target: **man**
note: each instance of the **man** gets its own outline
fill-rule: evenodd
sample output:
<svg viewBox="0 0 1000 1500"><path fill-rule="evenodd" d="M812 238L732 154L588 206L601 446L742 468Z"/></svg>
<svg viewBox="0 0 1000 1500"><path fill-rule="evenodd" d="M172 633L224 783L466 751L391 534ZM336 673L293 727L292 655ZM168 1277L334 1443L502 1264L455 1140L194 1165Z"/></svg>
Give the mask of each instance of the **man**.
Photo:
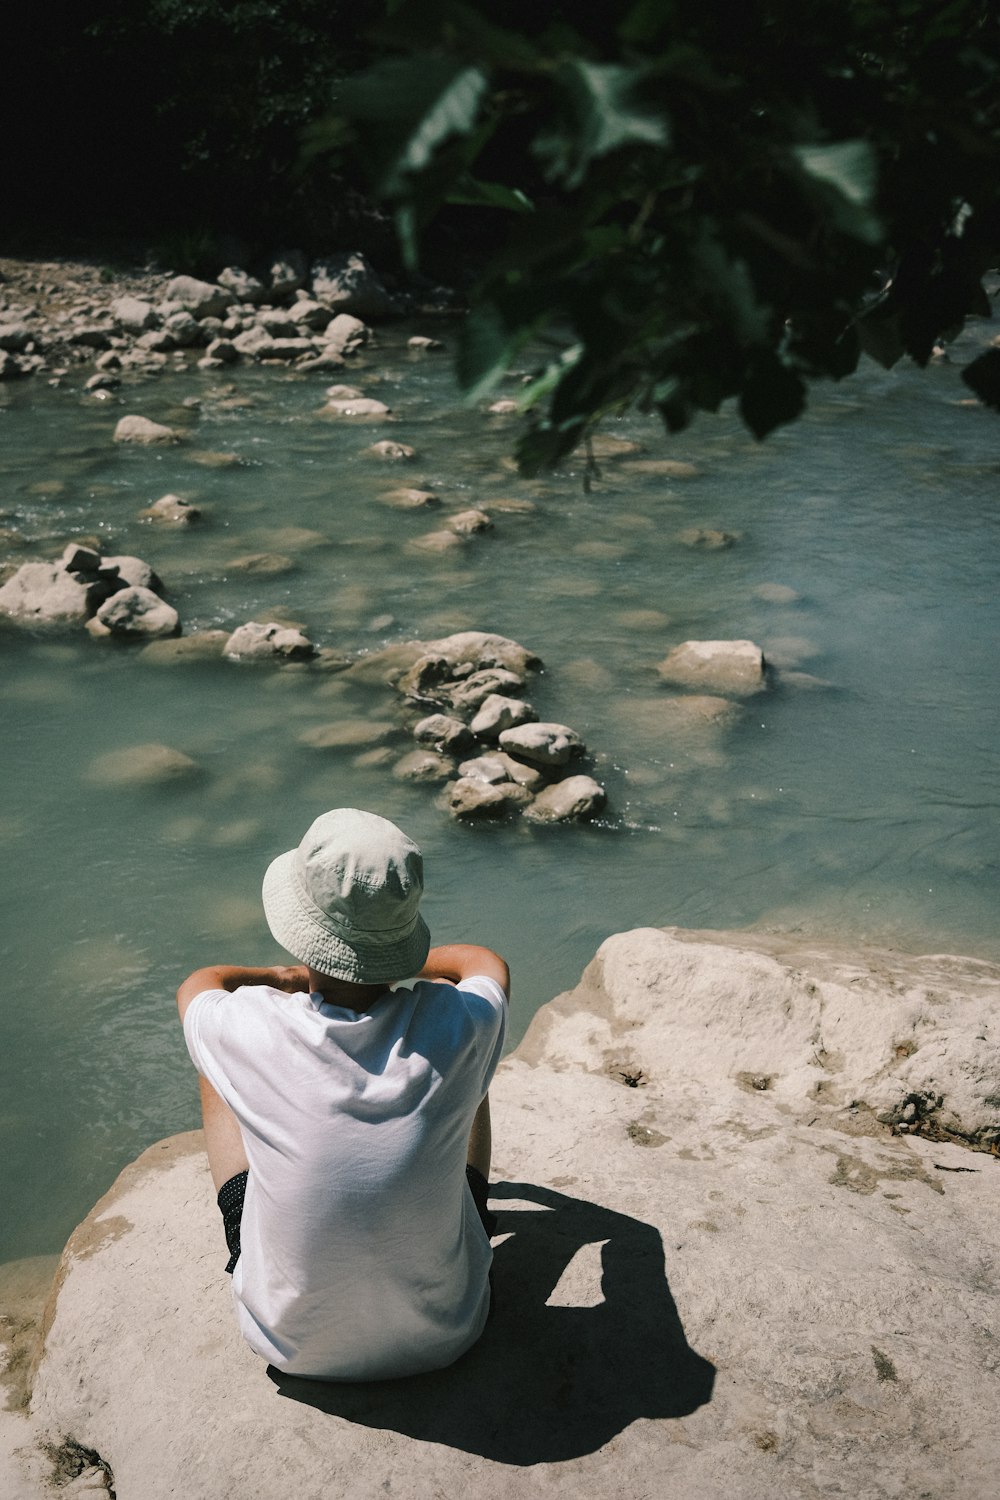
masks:
<svg viewBox="0 0 1000 1500"><path fill-rule="evenodd" d="M308 1377L348 1380L398 1377L449 1365L480 1337L491 1306L487 1187L491 1147L488 1087L502 1050L510 975L506 963L489 949L464 944L434 948L418 909L423 888L421 851L397 827L372 813L340 808L316 819L297 848L276 858L265 873L262 904L272 934L298 963L268 968L214 966L197 970L179 987L178 1002L189 1052L199 1072L208 1157L224 1220L240 1330L254 1350L280 1370ZM389 987L414 975L412 988Z"/></svg>

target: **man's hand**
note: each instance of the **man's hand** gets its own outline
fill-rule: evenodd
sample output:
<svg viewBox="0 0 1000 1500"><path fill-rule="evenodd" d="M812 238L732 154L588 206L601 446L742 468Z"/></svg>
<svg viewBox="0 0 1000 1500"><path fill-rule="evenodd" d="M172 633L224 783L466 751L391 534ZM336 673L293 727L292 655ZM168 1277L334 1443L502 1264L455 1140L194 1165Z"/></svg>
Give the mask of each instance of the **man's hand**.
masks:
<svg viewBox="0 0 1000 1500"><path fill-rule="evenodd" d="M309 969L301 965L283 965L263 967L249 967L226 965L216 965L195 970L180 986L177 993L178 1008L182 1021L187 1007L197 994L209 989L222 989L231 992L243 986L267 985L289 993L308 993L310 989Z"/></svg>
<svg viewBox="0 0 1000 1500"><path fill-rule="evenodd" d="M479 975L491 978L499 983L508 999L510 995L510 973L506 962L492 950L481 946L466 944L452 944L432 948L424 965L417 977L460 984L462 979Z"/></svg>

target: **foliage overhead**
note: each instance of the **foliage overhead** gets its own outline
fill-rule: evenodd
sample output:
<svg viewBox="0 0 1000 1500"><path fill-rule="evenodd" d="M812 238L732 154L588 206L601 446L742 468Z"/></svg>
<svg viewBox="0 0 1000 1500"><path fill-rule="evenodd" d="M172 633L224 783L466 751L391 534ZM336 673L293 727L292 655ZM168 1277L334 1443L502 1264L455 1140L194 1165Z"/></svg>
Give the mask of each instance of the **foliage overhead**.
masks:
<svg viewBox="0 0 1000 1500"><path fill-rule="evenodd" d="M1000 14L990 0L752 0L736 7L705 6L704 0L643 0L603 8L509 0L390 0L375 38L380 60L337 86L334 113L312 127L310 149L365 161L374 190L392 205L405 260L414 267L430 224L453 204L492 218L492 255L471 300L458 360L460 381L473 397L491 390L530 341L547 339L553 357L521 397L531 419L518 451L524 471L551 464L578 444L598 417L632 404L658 413L672 433L731 397L758 439L802 413L810 380L849 375L863 350L889 368L905 354L924 366L939 339L955 336L967 314L990 314L982 280L1000 250ZM1000 406L1000 357L988 354L964 373L977 395Z"/></svg>

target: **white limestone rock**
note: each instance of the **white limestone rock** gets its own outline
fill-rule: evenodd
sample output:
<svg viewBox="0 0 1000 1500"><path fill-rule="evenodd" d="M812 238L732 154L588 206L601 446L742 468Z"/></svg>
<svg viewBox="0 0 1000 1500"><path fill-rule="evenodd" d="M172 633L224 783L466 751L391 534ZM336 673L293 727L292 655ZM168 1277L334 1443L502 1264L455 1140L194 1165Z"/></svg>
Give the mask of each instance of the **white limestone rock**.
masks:
<svg viewBox="0 0 1000 1500"><path fill-rule="evenodd" d="M372 445L365 451L373 457L385 462L410 462L416 458L416 451L411 446L385 439Z"/></svg>
<svg viewBox="0 0 1000 1500"><path fill-rule="evenodd" d="M439 713L427 716L416 723L413 728L413 736L421 745L429 745L452 754L461 754L471 748L473 743L473 734L470 729L462 720L446 714Z"/></svg>
<svg viewBox="0 0 1000 1500"><path fill-rule="evenodd" d="M287 338L271 338L267 344L261 346L256 352L256 358L261 360L292 361L315 353L316 346L310 339L302 337L291 337Z"/></svg>
<svg viewBox="0 0 1000 1500"><path fill-rule="evenodd" d="M537 720L538 716L533 707L524 700L490 692L482 701L470 723L470 730L475 737L489 740L498 739L501 732L509 728Z"/></svg>
<svg viewBox="0 0 1000 1500"><path fill-rule="evenodd" d="M255 359L262 358L274 341L265 328L254 325L235 336L232 341L234 349L240 354L248 358Z"/></svg>
<svg viewBox="0 0 1000 1500"><path fill-rule="evenodd" d="M58 626L86 621L98 600L103 600L107 592L95 580L76 577L61 565L41 562L23 564L0 589L0 615L10 620L29 625Z"/></svg>
<svg viewBox="0 0 1000 1500"><path fill-rule="evenodd" d="M458 821L490 820L521 811L531 800L531 793L524 787L509 781L490 783L478 777L462 777L450 786L447 794L450 813Z"/></svg>
<svg viewBox="0 0 1000 1500"><path fill-rule="evenodd" d="M148 587L129 586L117 592L99 607L94 618L97 622L114 636L132 639L174 636L180 631L180 623L177 611Z"/></svg>
<svg viewBox="0 0 1000 1500"><path fill-rule="evenodd" d="M138 334L159 326L160 318L152 304L142 299L127 295L114 300L111 305L111 314L118 326L126 332Z"/></svg>
<svg viewBox="0 0 1000 1500"><path fill-rule="evenodd" d="M377 399L358 396L328 399L321 409L322 413L334 416L378 418L390 416L391 408Z"/></svg>
<svg viewBox="0 0 1000 1500"><path fill-rule="evenodd" d="M562 766L583 753L585 747L579 735L568 726L550 722L524 724L505 730L499 736L500 748L518 758L543 766Z"/></svg>
<svg viewBox="0 0 1000 1500"><path fill-rule="evenodd" d="M329 256L315 263L311 271L311 285L315 300L337 313L346 313L360 319L376 320L397 315L401 309L399 304L388 292L363 254L356 252Z"/></svg>
<svg viewBox="0 0 1000 1500"><path fill-rule="evenodd" d="M291 249L278 252L270 268L270 289L273 296L279 299L291 297L304 283L309 270L306 259L301 250Z"/></svg>
<svg viewBox="0 0 1000 1500"><path fill-rule="evenodd" d="M263 300L266 293L263 283L239 267L232 266L224 269L217 278L218 284L225 290L231 293L237 302L255 304Z"/></svg>
<svg viewBox="0 0 1000 1500"><path fill-rule="evenodd" d="M474 672L449 692L450 700L458 712L476 712L492 697L514 697L524 686L523 676L518 672L498 667L487 667Z"/></svg>
<svg viewBox="0 0 1000 1500"><path fill-rule="evenodd" d="M337 313L327 324L322 334L324 349L343 355L351 354L370 340L370 330L362 320L347 313Z"/></svg>
<svg viewBox="0 0 1000 1500"><path fill-rule="evenodd" d="M308 660L315 654L315 647L301 631L275 622L248 622L235 630L228 638L223 653L228 659L241 661Z"/></svg>
<svg viewBox="0 0 1000 1500"><path fill-rule="evenodd" d="M588 820L603 808L607 799L603 787L591 777L584 775L568 777L541 790L536 796L530 808L526 809L526 816L532 821L546 823Z"/></svg>
<svg viewBox="0 0 1000 1500"><path fill-rule="evenodd" d="M117 423L114 434L114 442L124 444L140 444L145 445L173 443L178 440L178 433L172 428L143 416L134 414L122 417Z"/></svg>
<svg viewBox="0 0 1000 1500"><path fill-rule="evenodd" d="M747 639L726 641L689 640L674 648L657 668L661 680L670 685L699 689L710 694L723 693L746 696L762 691L766 686L764 657L760 647Z"/></svg>
<svg viewBox="0 0 1000 1500"><path fill-rule="evenodd" d="M306 327L315 332L322 332L328 325L333 315L330 309L309 298L294 301L288 310L288 316L296 327Z"/></svg>
<svg viewBox="0 0 1000 1500"><path fill-rule="evenodd" d="M500 750L492 750L480 756L463 761L459 766L459 775L495 783L511 781L523 786L530 791L535 791L544 784L545 774L539 767L529 765Z"/></svg>
<svg viewBox="0 0 1000 1500"><path fill-rule="evenodd" d="M215 283L211 283L189 276L182 275L174 278L169 282L165 290L166 299L177 304L198 320L221 315L236 300L232 291Z"/></svg>
<svg viewBox="0 0 1000 1500"><path fill-rule="evenodd" d="M0 322L0 350L15 353L23 352L33 340L33 333L29 324L21 321Z"/></svg>
<svg viewBox="0 0 1000 1500"><path fill-rule="evenodd" d="M454 514L448 518L447 524L456 534L467 536L483 533L493 529L493 523L489 516L483 511L475 508L471 508Z"/></svg>
<svg viewBox="0 0 1000 1500"><path fill-rule="evenodd" d="M201 519L202 513L200 509L182 498L172 494L166 494L139 512L140 518L158 523L188 525L196 523Z"/></svg>
<svg viewBox="0 0 1000 1500"><path fill-rule="evenodd" d="M223 1265L226 1254L200 1132L159 1142L128 1168L69 1240L59 1271L31 1403L31 1437L37 1445L73 1434L110 1464L119 1500L171 1495L256 1500L349 1492L358 1500L379 1500L406 1476L406 1493L520 1500L542 1487L555 1500L667 1494L691 1500L921 1496L982 1500L1000 1463L1000 1432L984 1415L996 1406L1000 1271L995 1232L996 1161L988 1154L878 1126L866 1088L884 1071L914 1068L935 1037L944 1050L916 1086L966 1097L966 1060L993 1071L998 967L966 959L832 951L809 940L642 930L609 939L576 988L542 1008L493 1081L496 1313L479 1345L448 1371L372 1387L290 1381L270 1374L239 1336ZM858 1104L826 1103L817 1081Z"/></svg>

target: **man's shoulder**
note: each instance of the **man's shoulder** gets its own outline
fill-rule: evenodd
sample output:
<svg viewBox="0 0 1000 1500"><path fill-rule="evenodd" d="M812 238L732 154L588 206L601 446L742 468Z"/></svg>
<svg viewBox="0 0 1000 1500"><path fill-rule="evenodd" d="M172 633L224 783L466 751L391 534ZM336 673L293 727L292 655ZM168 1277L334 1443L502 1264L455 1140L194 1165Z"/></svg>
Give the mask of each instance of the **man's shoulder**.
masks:
<svg viewBox="0 0 1000 1500"><path fill-rule="evenodd" d="M440 1003L459 998L468 1006L471 1001L473 1010L481 1012L498 1010L502 1012L507 1003L503 988L496 980L488 976L468 976L456 985L441 981L429 980L417 980L411 990L418 1000L426 1000ZM476 1002L486 1002L484 1006Z"/></svg>

